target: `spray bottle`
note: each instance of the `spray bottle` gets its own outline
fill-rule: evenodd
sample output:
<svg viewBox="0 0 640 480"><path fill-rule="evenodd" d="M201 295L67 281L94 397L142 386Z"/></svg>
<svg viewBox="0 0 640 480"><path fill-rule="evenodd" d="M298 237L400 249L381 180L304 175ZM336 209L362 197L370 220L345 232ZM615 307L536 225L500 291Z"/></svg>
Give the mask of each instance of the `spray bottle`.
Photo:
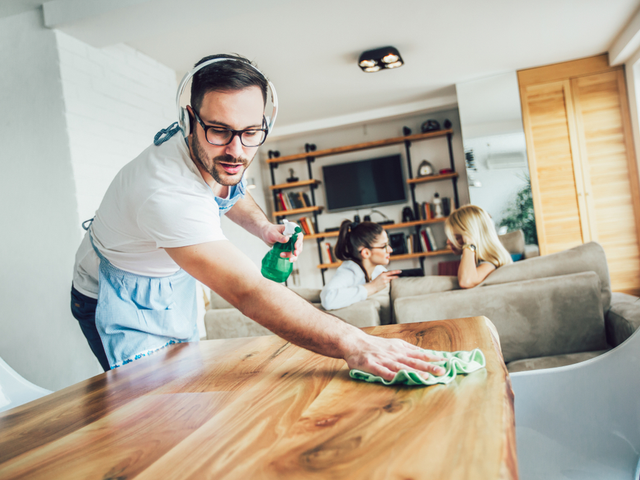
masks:
<svg viewBox="0 0 640 480"><path fill-rule="evenodd" d="M303 230L294 223L284 220L285 228L283 235L291 235L289 241L285 243L276 242L272 249L266 254L262 261L262 267L261 272L264 277L279 283L285 282L291 273L293 266L289 258L283 258L279 255L284 252L293 252L298 235Z"/></svg>

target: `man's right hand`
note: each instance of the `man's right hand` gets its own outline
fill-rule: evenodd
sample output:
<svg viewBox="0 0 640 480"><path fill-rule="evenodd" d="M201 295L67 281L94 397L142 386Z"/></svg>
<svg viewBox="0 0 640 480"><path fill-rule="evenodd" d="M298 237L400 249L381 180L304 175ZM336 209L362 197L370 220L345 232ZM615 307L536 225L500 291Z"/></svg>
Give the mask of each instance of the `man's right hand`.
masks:
<svg viewBox="0 0 640 480"><path fill-rule="evenodd" d="M446 369L428 362L444 361L444 358L427 354L418 347L400 339L391 339L366 335L355 343L351 352L344 357L350 369L356 369L379 376L390 382L401 369L414 372L427 379L427 372L437 376L444 374Z"/></svg>

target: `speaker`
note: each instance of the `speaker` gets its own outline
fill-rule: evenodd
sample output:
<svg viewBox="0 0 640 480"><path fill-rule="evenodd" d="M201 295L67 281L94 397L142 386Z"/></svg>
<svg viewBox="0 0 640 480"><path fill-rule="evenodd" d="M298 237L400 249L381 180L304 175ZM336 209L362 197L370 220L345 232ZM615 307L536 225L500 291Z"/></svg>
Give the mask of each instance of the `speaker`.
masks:
<svg viewBox="0 0 640 480"><path fill-rule="evenodd" d="M393 234L389 235L389 243L392 249L394 255L403 254L407 253L407 249L405 239L405 235L402 233Z"/></svg>

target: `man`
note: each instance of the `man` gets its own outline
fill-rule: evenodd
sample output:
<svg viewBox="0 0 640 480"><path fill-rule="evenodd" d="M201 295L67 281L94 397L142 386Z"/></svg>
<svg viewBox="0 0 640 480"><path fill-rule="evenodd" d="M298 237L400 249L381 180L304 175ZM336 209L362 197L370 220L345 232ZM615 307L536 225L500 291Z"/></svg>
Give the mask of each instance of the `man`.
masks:
<svg viewBox="0 0 640 480"><path fill-rule="evenodd" d="M315 308L286 288L262 277L256 266L225 238L220 228L220 215L225 214L232 220L270 245L289 240L282 233L284 227L272 224L246 191L243 175L267 135L264 113L268 82L260 72L242 57L222 55L203 58L196 66L219 57L229 58L206 66L194 74L188 111L190 128L185 137L168 132L165 144L151 146L119 172L109 188L77 253L72 293L72 309L94 353L105 370L127 363L172 343L199 340L196 319L195 278L215 291L246 315L292 343L327 356L345 359L350 366L390 379L401 369L442 374L444 370L427 362L435 359L406 342L373 337ZM301 240L291 260L301 252Z"/></svg>

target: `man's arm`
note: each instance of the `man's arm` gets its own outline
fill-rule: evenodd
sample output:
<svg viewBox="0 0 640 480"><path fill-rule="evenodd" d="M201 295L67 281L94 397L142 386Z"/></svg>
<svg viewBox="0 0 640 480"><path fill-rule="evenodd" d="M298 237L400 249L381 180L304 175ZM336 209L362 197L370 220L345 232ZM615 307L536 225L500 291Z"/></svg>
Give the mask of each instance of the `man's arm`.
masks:
<svg viewBox="0 0 640 480"><path fill-rule="evenodd" d="M178 248L166 248L167 252L176 263L191 275L215 291L246 315L271 331L294 344L326 356L345 359L350 368L356 368L391 380L400 369L419 372L444 373L443 369L427 362L437 359L424 353L417 347L398 339L385 339L369 335L335 317L320 311L288 289L261 276L256 266L229 241L218 241Z"/></svg>
<svg viewBox="0 0 640 480"><path fill-rule="evenodd" d="M244 198L237 201L231 209L227 212L226 216L234 222L263 241L270 246L277 242L286 243L289 238L281 234L284 230L284 225L275 225L269 221L266 215L247 191ZM286 253L281 256L286 257L291 256L293 262L302 253L303 243L303 236L301 233L298 237L293 255Z"/></svg>

